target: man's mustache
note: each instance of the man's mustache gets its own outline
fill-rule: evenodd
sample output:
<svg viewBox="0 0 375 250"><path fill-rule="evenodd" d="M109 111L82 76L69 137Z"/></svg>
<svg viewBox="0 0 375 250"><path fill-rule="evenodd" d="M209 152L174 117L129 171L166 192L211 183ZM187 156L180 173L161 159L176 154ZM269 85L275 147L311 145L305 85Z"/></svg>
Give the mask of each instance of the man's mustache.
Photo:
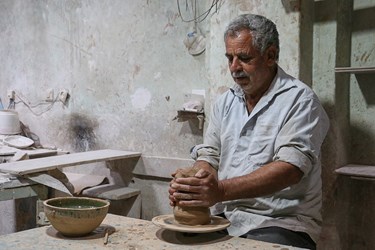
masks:
<svg viewBox="0 0 375 250"><path fill-rule="evenodd" d="M237 72L233 72L232 75L233 78L237 78L248 77L248 76L244 71L241 71Z"/></svg>

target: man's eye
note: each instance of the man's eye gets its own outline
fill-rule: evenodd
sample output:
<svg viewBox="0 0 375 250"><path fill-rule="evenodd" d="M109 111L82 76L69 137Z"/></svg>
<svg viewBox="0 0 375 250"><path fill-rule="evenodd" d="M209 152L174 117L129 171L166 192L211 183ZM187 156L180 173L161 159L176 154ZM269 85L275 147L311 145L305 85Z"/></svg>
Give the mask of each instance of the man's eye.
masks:
<svg viewBox="0 0 375 250"><path fill-rule="evenodd" d="M247 63L251 61L253 59L250 57L239 57L239 60L242 62Z"/></svg>

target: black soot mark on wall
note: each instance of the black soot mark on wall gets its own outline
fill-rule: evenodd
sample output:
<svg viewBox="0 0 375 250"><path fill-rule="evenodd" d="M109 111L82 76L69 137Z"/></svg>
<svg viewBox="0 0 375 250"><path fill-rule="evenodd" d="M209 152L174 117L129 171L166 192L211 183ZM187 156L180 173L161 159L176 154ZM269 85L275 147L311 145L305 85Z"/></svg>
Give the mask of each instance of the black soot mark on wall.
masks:
<svg viewBox="0 0 375 250"><path fill-rule="evenodd" d="M96 149L96 145L97 139L94 130L98 125L96 121L92 120L86 116L82 114L76 114L71 115L69 124L71 136L72 137L73 147L76 152L82 152L94 150Z"/></svg>

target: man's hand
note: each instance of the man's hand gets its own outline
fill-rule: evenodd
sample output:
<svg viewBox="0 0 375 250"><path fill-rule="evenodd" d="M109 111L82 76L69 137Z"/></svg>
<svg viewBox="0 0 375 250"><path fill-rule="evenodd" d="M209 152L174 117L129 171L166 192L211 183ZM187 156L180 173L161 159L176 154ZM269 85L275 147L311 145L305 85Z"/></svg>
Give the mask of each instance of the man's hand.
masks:
<svg viewBox="0 0 375 250"><path fill-rule="evenodd" d="M176 203L177 201L173 195L173 194L178 191L172 188L172 187L175 182L176 177L175 179L176 172L172 173L172 175L173 178L170 183L170 187L168 191L169 193L170 206L176 206Z"/></svg>
<svg viewBox="0 0 375 250"><path fill-rule="evenodd" d="M175 178L175 173L171 174L174 177L170 184L169 193L170 205L174 206L177 204L183 206L202 206L209 207L215 204L221 200L223 196L223 191L222 186L219 181L218 183L216 171L206 162L201 161L197 161L194 165L199 167L200 169L194 177L182 178Z"/></svg>

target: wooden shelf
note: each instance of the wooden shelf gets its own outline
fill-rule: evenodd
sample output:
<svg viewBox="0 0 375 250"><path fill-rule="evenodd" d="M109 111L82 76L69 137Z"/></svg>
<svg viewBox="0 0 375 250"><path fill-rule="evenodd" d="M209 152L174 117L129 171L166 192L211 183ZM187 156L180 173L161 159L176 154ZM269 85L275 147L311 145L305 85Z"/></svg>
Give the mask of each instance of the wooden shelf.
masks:
<svg viewBox="0 0 375 250"><path fill-rule="evenodd" d="M375 67L336 67L335 70L336 73L349 73L358 74L371 73L375 73Z"/></svg>
<svg viewBox="0 0 375 250"><path fill-rule="evenodd" d="M205 116L204 112L193 111L189 110L178 110L177 113L178 113L175 119L178 119L178 122L183 122L188 120L197 119L198 119L199 123L199 129L203 129L203 125L205 117Z"/></svg>
<svg viewBox="0 0 375 250"><path fill-rule="evenodd" d="M338 174L345 175L353 177L357 177L369 179L374 179L375 181L375 166L366 165L362 165L350 164L343 167L337 169L334 171Z"/></svg>
<svg viewBox="0 0 375 250"><path fill-rule="evenodd" d="M15 162L6 163L0 164L0 172L4 173L8 173L18 175L23 175L45 171L51 170L53 169L66 167L97 162L104 161L110 161L128 158L140 157L142 153L138 152L134 152L117 150L106 149L104 150L100 150L84 152L63 155L51 156L43 158L39 158Z"/></svg>

